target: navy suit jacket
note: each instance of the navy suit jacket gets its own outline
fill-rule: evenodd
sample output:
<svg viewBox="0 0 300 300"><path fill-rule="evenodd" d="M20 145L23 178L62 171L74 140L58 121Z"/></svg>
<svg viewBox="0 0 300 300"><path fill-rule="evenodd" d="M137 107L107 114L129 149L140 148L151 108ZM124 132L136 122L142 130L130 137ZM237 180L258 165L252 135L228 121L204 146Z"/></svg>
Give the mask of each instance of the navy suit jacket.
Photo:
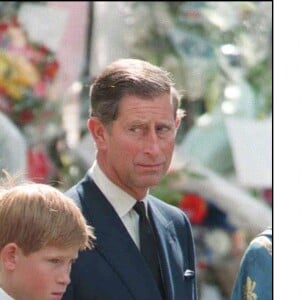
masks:
<svg viewBox="0 0 300 300"><path fill-rule="evenodd" d="M150 271L146 265L140 252L117 214L112 206L90 177L86 175L81 181L65 193L73 199L80 208L88 223L95 228L95 232L97 239L94 249L80 252L78 258L72 267L71 276L71 281L62 300L158 300L162 299ZM149 210L159 242L159 252L166 297L162 300L193 300L197 299L196 292L194 245L189 221L186 216L181 210L162 201L152 196L148 196Z"/></svg>

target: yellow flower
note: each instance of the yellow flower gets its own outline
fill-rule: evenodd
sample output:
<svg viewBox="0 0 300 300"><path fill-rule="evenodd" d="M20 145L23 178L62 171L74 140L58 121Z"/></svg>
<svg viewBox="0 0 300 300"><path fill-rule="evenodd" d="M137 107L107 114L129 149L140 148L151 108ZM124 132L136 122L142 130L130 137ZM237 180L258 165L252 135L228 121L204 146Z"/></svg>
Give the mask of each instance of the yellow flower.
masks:
<svg viewBox="0 0 300 300"><path fill-rule="evenodd" d="M243 300L257 300L257 296L255 292L254 294L254 290L256 286L256 282L251 280L252 279L248 276L246 280L246 282L244 286L243 287Z"/></svg>
<svg viewBox="0 0 300 300"><path fill-rule="evenodd" d="M10 80L16 83L21 85L33 87L39 81L40 77L38 71L34 65L28 60L23 56L19 55L8 55L8 59L11 65L13 71L10 77Z"/></svg>
<svg viewBox="0 0 300 300"><path fill-rule="evenodd" d="M40 77L36 68L25 58L19 55L12 55L6 52L0 51L0 87L5 90L6 94L14 100L21 100L24 94L27 87L32 87L39 81Z"/></svg>

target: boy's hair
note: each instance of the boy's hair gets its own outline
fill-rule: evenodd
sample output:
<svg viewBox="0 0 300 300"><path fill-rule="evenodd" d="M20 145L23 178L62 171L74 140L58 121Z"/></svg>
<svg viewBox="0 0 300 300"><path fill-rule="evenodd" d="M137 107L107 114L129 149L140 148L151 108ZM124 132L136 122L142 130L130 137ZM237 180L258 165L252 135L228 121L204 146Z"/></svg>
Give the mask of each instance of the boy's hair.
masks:
<svg viewBox="0 0 300 300"><path fill-rule="evenodd" d="M92 242L95 238L92 227L88 226L80 210L71 199L55 188L49 185L34 183L24 183L8 188L0 188L0 252L7 243L16 243L22 250L25 256L39 250L45 246L52 246L65 248L69 247L78 246L80 250L89 249L93 247Z"/></svg>

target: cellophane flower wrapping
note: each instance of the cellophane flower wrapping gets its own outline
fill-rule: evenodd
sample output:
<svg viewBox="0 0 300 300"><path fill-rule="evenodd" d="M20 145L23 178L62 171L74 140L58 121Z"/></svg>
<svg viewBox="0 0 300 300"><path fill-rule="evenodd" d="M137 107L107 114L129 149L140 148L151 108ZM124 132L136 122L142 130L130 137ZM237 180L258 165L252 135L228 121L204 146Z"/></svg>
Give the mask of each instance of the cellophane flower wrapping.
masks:
<svg viewBox="0 0 300 300"><path fill-rule="evenodd" d="M53 52L45 46L31 41L18 21L17 17L0 22L0 110L9 116L16 124L22 128L32 122L38 122L48 117L53 113L53 106L50 100L50 95L51 89L59 69L59 64Z"/></svg>

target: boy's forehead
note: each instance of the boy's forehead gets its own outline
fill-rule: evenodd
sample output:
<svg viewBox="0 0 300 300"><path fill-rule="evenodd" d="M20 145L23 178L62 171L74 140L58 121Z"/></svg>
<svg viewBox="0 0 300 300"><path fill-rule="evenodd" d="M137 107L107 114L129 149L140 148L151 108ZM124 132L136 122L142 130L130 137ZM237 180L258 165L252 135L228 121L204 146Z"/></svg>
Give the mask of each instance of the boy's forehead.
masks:
<svg viewBox="0 0 300 300"><path fill-rule="evenodd" d="M77 257L80 247L79 245L66 247L60 246L51 245L47 245L45 246L39 250L41 254L42 253L47 255L64 256L70 256L74 257L75 256Z"/></svg>

